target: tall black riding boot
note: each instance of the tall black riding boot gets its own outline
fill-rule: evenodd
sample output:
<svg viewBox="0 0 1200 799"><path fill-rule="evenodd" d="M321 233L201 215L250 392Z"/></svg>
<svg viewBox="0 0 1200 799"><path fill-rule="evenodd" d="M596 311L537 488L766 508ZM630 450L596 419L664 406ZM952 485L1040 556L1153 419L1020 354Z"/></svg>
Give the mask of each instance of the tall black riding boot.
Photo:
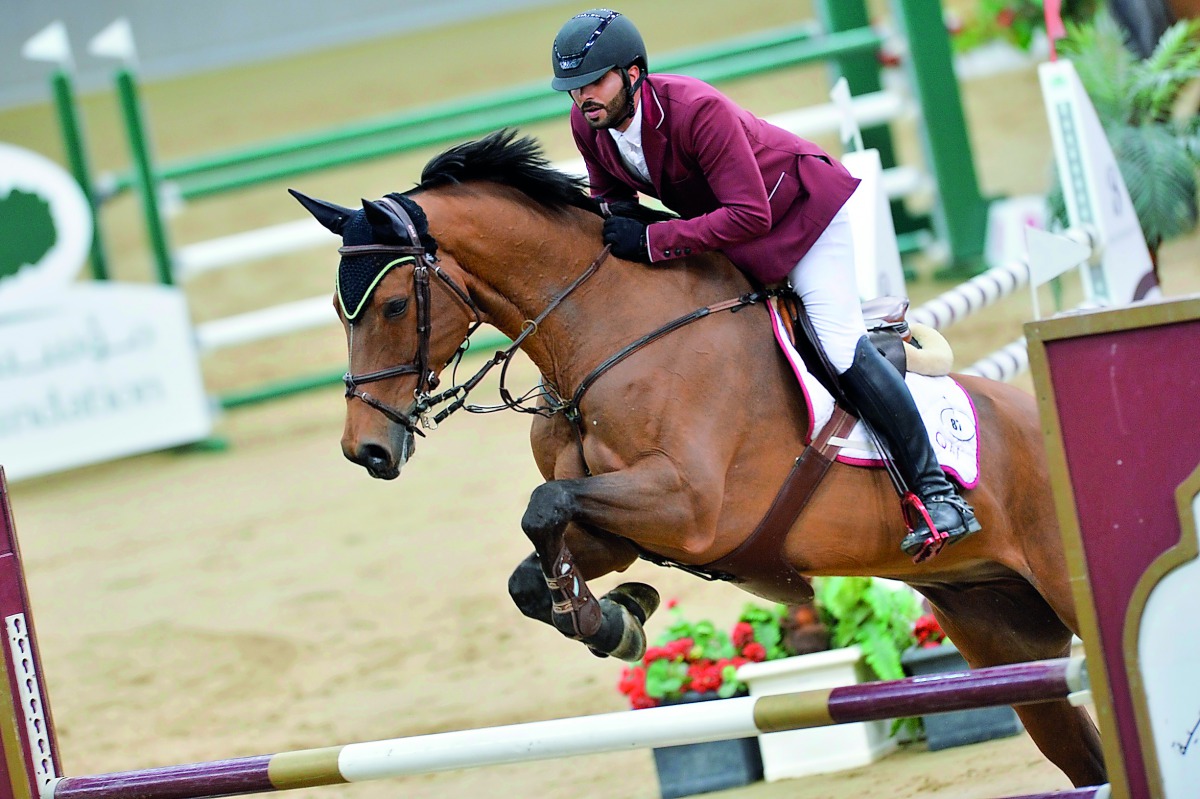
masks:
<svg viewBox="0 0 1200 799"><path fill-rule="evenodd" d="M911 394L898 371L883 357L867 338L863 336L858 343L852 367L838 377L841 387L859 415L886 443L895 464L909 488L923 503L929 518L913 519L913 530L902 540L901 549L918 562L937 553L942 544L955 542L981 529L971 507L961 498L940 467ZM940 535L930 530L930 521Z"/></svg>

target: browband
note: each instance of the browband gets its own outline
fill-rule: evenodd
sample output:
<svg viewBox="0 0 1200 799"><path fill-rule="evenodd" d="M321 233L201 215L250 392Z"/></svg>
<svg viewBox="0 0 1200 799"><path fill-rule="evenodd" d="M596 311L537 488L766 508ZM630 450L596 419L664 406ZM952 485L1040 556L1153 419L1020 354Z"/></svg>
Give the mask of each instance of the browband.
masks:
<svg viewBox="0 0 1200 799"><path fill-rule="evenodd" d="M394 245L372 244L368 245L351 245L339 247L337 252L341 255L387 254L408 255L416 256L425 254L426 250L420 246Z"/></svg>

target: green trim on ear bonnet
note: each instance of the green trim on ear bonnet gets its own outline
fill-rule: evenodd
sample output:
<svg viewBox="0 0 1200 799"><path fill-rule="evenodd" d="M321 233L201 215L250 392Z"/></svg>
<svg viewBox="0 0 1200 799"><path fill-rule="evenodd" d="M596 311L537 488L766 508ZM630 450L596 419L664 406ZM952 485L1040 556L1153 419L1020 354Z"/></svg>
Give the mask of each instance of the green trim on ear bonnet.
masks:
<svg viewBox="0 0 1200 799"><path fill-rule="evenodd" d="M359 316L377 285L392 268L402 264L416 261L415 256L405 256L387 262L375 272L374 276L370 277L371 268L345 269L346 261L351 258L374 262L382 261L383 257L368 255L345 256L338 271L337 297L343 313L347 320L353 322ZM347 302L346 296L351 297L351 303Z"/></svg>

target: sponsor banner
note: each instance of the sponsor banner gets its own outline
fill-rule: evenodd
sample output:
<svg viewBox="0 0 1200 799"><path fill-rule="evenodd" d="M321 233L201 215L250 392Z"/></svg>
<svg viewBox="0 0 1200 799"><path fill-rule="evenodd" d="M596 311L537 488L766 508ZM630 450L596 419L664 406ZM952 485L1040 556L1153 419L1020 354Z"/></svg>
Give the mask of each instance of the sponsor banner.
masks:
<svg viewBox="0 0 1200 799"><path fill-rule="evenodd" d="M0 313L0 461L11 479L17 480L114 458L198 441L211 434L211 412L203 385L185 300L179 289L157 285L95 283L77 285L56 293L53 299Z"/></svg>

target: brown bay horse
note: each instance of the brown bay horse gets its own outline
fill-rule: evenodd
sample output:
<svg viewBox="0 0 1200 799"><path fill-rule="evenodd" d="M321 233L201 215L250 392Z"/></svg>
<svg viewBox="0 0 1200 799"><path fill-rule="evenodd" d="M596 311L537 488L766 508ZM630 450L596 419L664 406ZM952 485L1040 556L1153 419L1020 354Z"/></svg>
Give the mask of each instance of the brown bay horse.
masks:
<svg viewBox="0 0 1200 799"><path fill-rule="evenodd" d="M344 239L335 305L348 333L350 361L342 452L377 478L395 479L412 453L415 433L440 402L443 417L463 404L475 381L437 393L439 376L477 325L490 324L514 340L544 376L535 409L501 391L506 403L536 411L531 434L533 454L545 481L534 490L521 525L536 551L514 571L509 590L523 612L583 641L595 651L634 660L645 648L642 623L658 602L650 587L627 583L597 600L586 581L625 569L644 554L695 567L713 563L737 548L759 524L805 443L808 413L790 369L779 355L762 302L726 302L751 295L755 288L720 254L708 253L652 266L607 258L601 247L602 216L581 182L550 168L534 142L502 132L449 150L429 162L416 189L351 209L295 194L317 219ZM786 536L780 557L803 576L874 575L905 581L927 597L942 625L973 668L1065 656L1077 625L1033 397L1005 384L961 375L979 415L981 483L968 494L984 530L918 565L898 549L905 530L895 492L884 471L834 464ZM1098 733L1086 712L1063 701L1017 708L1038 748L1079 787L1106 782Z"/></svg>

